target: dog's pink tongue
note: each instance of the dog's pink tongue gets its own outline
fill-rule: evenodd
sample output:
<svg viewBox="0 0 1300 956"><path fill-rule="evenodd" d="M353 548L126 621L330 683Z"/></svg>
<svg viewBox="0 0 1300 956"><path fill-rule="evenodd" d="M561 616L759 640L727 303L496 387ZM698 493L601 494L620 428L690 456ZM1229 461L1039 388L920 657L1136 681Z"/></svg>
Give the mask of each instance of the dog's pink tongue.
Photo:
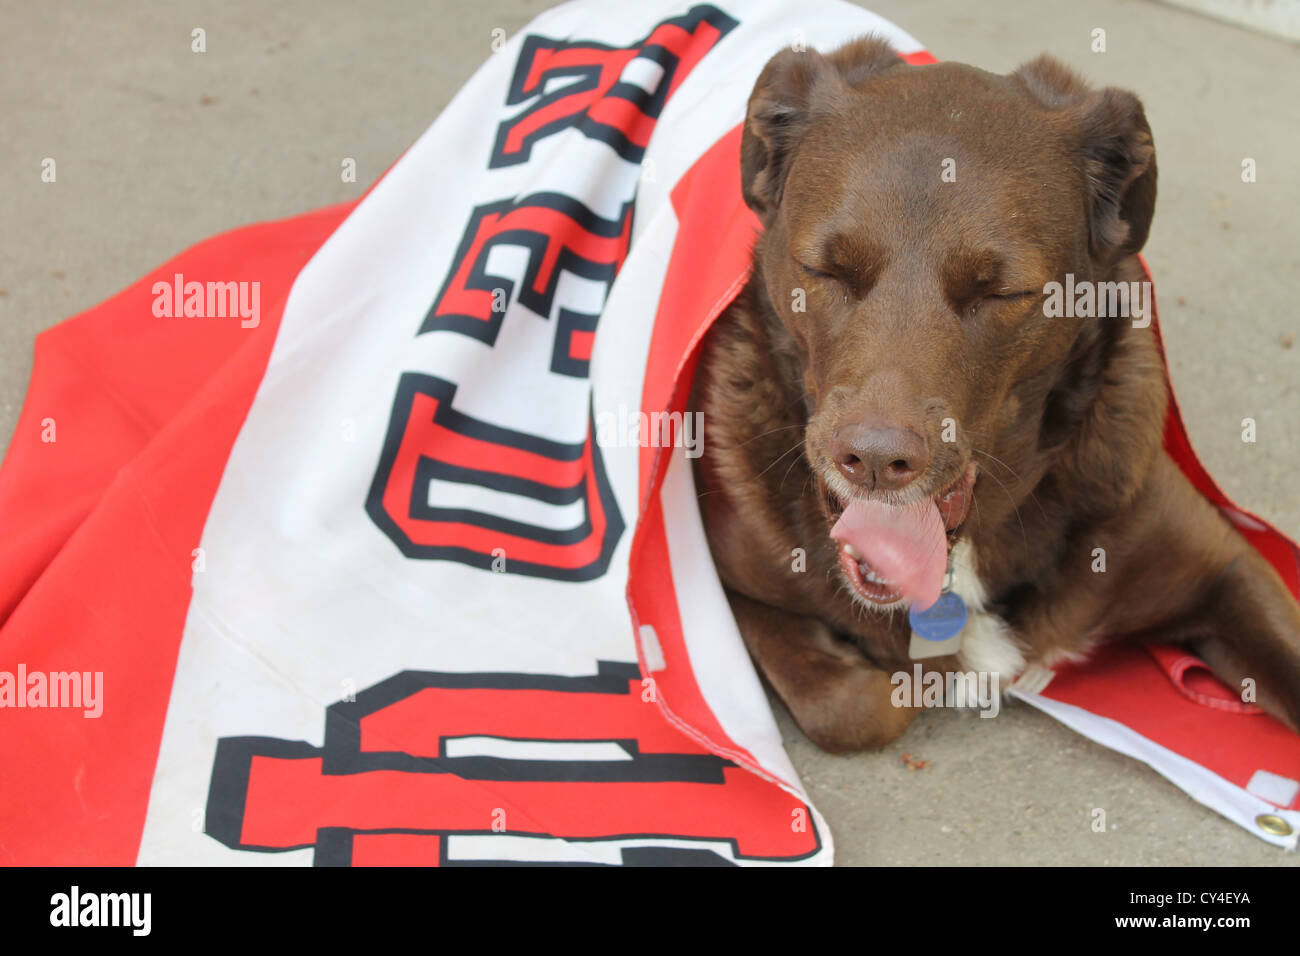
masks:
<svg viewBox="0 0 1300 956"><path fill-rule="evenodd" d="M943 521L933 498L903 507L855 499L847 507L831 531L832 540L851 544L877 574L888 581L913 603L917 610L925 610L936 602L941 592L947 560L947 544Z"/></svg>

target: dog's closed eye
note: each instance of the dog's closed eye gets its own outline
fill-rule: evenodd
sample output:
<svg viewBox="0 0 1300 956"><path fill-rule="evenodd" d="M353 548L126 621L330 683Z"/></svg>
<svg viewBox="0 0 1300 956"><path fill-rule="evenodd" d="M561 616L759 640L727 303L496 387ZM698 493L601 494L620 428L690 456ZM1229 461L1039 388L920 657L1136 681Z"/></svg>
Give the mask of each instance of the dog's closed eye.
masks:
<svg viewBox="0 0 1300 956"><path fill-rule="evenodd" d="M843 281L835 274L808 265L800 261L796 260L797 264L801 271L810 277L839 281Z"/></svg>
<svg viewBox="0 0 1300 956"><path fill-rule="evenodd" d="M1041 291L1036 289L1026 290L1017 290L1012 288L1005 291L992 289L973 293L967 299L962 310L968 317L974 317L986 308L995 308L1004 307L1043 297Z"/></svg>
<svg viewBox="0 0 1300 956"><path fill-rule="evenodd" d="M828 265L823 268L811 266L800 260L796 259L797 268L805 277L823 284L830 284L841 293L844 301L859 300L865 297L872 284L856 270L835 265Z"/></svg>
<svg viewBox="0 0 1300 956"><path fill-rule="evenodd" d="M1041 287L1034 287L1018 269L1007 269L999 258L990 253L984 253L977 258L978 267L964 276L956 270L950 285L951 297L959 312L974 315L984 306L998 307L1042 296Z"/></svg>

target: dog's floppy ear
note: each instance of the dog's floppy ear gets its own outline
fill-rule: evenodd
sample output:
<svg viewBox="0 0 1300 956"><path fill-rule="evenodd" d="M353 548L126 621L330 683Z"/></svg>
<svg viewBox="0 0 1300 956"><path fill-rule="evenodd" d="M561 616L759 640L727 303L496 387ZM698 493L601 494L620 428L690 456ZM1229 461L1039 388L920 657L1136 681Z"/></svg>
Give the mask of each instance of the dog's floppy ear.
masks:
<svg viewBox="0 0 1300 956"><path fill-rule="evenodd" d="M824 55L815 50L798 51L788 48L777 53L763 69L750 96L741 147L741 190L746 203L762 217L779 205L791 155L808 127L818 103L832 104L838 91L859 86L878 71L903 63L884 40L865 36Z"/></svg>
<svg viewBox="0 0 1300 956"><path fill-rule="evenodd" d="M1152 134L1140 100L1130 92L1114 88L1092 91L1076 74L1048 55L1022 65L1014 74L1027 90L1046 106L1071 112L1080 138L1079 147L1088 190L1090 250L1094 259L1106 264L1139 251L1145 243L1154 212L1157 172Z"/></svg>

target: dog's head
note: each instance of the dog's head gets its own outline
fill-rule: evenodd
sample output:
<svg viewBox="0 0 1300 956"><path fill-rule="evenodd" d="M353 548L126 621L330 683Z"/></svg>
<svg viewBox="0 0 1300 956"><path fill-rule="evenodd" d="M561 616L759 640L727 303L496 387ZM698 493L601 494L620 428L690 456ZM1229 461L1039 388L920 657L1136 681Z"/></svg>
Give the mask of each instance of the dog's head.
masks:
<svg viewBox="0 0 1300 956"><path fill-rule="evenodd" d="M1044 306L1050 283L1099 283L1144 245L1154 209L1156 169L1150 131L1138 98L1119 89L1092 90L1058 62L1043 56L1004 78L962 64L906 65L881 41L866 37L830 53L782 51L764 69L750 98L740 157L744 198L766 226L755 252L757 274L802 372L808 418L806 452L826 502L845 573L862 600L884 607L909 598L927 605L937 595L948 548L968 515L977 471L998 460L1010 467L1061 442L1086 414L1101 380L1110 319L1052 315Z"/></svg>

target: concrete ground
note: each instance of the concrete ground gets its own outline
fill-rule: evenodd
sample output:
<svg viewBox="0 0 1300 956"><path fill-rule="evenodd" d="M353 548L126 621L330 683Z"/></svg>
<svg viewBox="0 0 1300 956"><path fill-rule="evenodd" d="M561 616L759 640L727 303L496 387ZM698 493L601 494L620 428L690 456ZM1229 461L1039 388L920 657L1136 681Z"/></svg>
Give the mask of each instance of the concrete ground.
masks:
<svg viewBox="0 0 1300 956"><path fill-rule="evenodd" d="M152 267L204 237L241 224L290 215L357 195L420 134L487 54L493 27L512 34L547 4L529 1L321 3L298 0L269 4L255 0L34 4L0 0L0 406L0 436L11 436L30 374L32 339L37 332L108 297ZM1155 275L1173 376L1196 447L1230 496L1294 535L1300 533L1300 503L1293 470L1300 461L1296 296L1300 142L1296 46L1145 0L1009 0L976 6L960 0L873 0L871 6L918 37L938 56L1002 72L1048 50L1099 83L1133 88L1142 96L1159 147L1160 201L1146 256ZM992 721L949 712L927 713L899 743L878 754L836 758L815 750L776 705L795 762L833 829L841 864L1298 864L1297 856L1278 851L1202 807L1144 766L1100 748L1022 704ZM358 183L339 182L342 156L357 158ZM1099 835L1090 828L1092 807L1105 808L1111 829ZM1243 444L1240 424L1248 416L1258 421L1258 442ZM194 27L207 30L207 53L189 52ZM57 161L57 185L40 182L43 158ZM1242 158L1256 159L1258 182L1241 183ZM1090 52L1092 30L1106 29L1107 53ZM930 762L924 770L908 770L902 753Z"/></svg>

